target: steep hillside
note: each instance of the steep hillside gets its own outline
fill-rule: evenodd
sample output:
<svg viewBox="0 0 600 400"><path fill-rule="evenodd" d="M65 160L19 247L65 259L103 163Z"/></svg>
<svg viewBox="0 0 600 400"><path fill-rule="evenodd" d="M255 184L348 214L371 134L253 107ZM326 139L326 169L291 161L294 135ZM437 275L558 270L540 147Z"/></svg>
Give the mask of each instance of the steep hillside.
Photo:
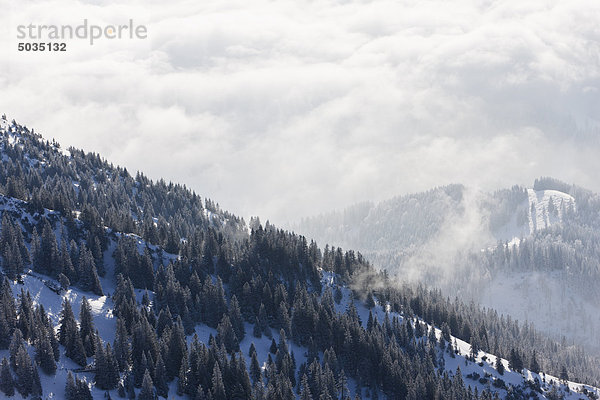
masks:
<svg viewBox="0 0 600 400"><path fill-rule="evenodd" d="M600 283L600 198L597 194L548 178L537 179L532 188L515 187L489 194L478 192L459 186L438 189L415 195L408 195L375 205L351 207L348 211L303 220L295 229L324 243L344 243L358 249L378 267L385 269L400 280L412 280L443 288L448 293L458 293L466 302L471 299L521 320L534 322L535 326L557 338L584 345L595 352L600 352L600 320L595 312L600 296L597 288ZM440 202L440 193L447 193L452 188L460 188L461 196L447 196ZM350 223L346 220L359 208L363 211ZM402 223L409 218L413 220L409 226ZM437 215L435 221L423 215ZM382 221L398 221L391 226ZM418 237L409 231L425 233ZM397 237L409 238L405 240L389 240ZM351 230L344 228L354 224Z"/></svg>
<svg viewBox="0 0 600 400"><path fill-rule="evenodd" d="M355 398L424 399L447 398L473 399L512 398L597 398L598 389L574 382L600 382L599 361L576 347L552 341L532 328L476 306L448 300L438 292L410 286L398 287L384 274L377 273L360 253L327 247L321 249L306 238L251 219L250 225L178 184L151 181L138 173L134 179L125 169L113 166L96 155L73 149L65 151L21 125L3 120L0 128L2 159L0 166L0 254L2 277L0 294L0 396L78 399L114 397L149 399L156 397L203 399L312 399ZM440 194L439 201L461 196L461 188Z"/></svg>

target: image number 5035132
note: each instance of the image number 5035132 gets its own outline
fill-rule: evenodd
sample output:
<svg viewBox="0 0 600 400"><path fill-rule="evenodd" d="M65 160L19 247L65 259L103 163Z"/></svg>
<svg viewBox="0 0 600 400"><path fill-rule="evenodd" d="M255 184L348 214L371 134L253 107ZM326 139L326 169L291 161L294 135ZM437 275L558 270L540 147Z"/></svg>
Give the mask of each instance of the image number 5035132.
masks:
<svg viewBox="0 0 600 400"><path fill-rule="evenodd" d="M37 52L52 51L56 52L59 51L66 51L66 43L62 42L39 42L41 43L35 42L31 43L27 42L19 42L18 45L18 51L33 51Z"/></svg>

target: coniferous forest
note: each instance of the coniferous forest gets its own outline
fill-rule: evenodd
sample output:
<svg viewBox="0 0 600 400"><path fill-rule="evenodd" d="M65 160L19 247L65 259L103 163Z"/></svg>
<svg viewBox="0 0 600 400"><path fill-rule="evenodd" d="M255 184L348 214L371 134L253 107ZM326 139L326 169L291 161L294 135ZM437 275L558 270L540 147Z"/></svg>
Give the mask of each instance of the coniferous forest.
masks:
<svg viewBox="0 0 600 400"><path fill-rule="evenodd" d="M2 119L0 187L2 282L0 286L0 395L45 399L49 394L42 384L47 377L64 376L64 399L92 399L107 393L110 398L267 399L462 399L597 398L591 387L578 387L579 393L573 394L566 381L597 385L600 381L600 361L576 346L554 340L525 324L433 288L408 283L400 285L354 250L319 243L256 218L246 221L221 209L215 201L201 197L181 184L152 180L139 172L134 175L94 154L72 148L65 150L22 125ZM43 299L30 292L30 282L43 282L44 290L62 303L58 314L48 312ZM110 335L97 314L98 299L109 305ZM72 292L85 294L72 302ZM517 383L507 377L522 374Z"/></svg>

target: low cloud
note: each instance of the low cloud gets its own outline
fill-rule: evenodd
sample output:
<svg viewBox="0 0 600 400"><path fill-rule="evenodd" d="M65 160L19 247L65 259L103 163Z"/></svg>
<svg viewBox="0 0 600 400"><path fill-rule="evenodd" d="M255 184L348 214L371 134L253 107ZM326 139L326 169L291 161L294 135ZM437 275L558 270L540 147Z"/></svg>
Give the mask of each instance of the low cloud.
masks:
<svg viewBox="0 0 600 400"><path fill-rule="evenodd" d="M95 151L133 171L140 169L152 177L179 181L237 213L283 222L367 199L377 200L453 182L489 189L516 184L530 184L536 176L550 175L600 191L597 179L599 142L600 65L600 5L587 1L550 4L546 1L520 2L403 2L217 1L133 2L126 6L111 2L83 2L59 0L47 2L11 2L1 42L0 111L63 143ZM98 25L133 20L148 27L148 39L88 42L69 41L66 54L17 53L16 24L78 24L85 18Z"/></svg>

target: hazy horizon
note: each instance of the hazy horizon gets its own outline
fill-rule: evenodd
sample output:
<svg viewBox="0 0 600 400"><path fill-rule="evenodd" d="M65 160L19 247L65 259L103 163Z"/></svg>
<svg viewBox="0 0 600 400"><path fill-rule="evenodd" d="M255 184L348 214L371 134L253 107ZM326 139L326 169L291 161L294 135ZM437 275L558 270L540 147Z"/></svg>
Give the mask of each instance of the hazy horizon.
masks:
<svg viewBox="0 0 600 400"><path fill-rule="evenodd" d="M95 152L134 173L137 169L154 179L162 178L184 184L202 196L212 198L224 208L242 216L256 215L280 224L368 200L375 201L458 182L487 191L519 184L531 185L536 177L550 176L600 192L600 185L595 176L598 169L600 84L599 5L586 2L489 2L463 1L452 5L444 2L232 2L133 2L129 4L61 0L46 2L9 2L1 43L0 111L63 145ZM68 51L60 55L17 52L16 26L22 24L79 24L84 19L96 24L123 23L131 19L148 27L147 40L100 40L91 47L86 41L67 40ZM70 9L69 15L56 11Z"/></svg>

